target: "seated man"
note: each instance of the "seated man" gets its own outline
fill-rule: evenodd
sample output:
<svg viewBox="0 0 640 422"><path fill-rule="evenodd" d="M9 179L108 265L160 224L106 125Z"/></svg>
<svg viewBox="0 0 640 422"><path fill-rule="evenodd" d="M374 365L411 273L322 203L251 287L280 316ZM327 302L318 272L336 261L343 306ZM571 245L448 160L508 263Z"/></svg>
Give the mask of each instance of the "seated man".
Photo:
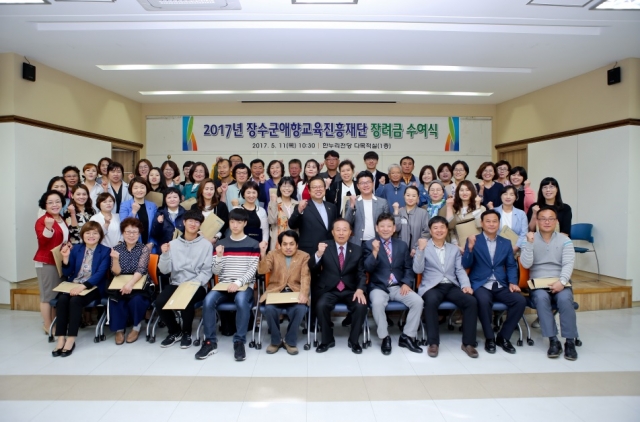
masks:
<svg viewBox="0 0 640 422"><path fill-rule="evenodd" d="M418 248L413 260L413 269L415 273L423 275L422 282L418 290L424 301L424 317L426 321L428 352L429 357L437 357L439 350L439 331L438 308L443 301L453 302L463 313L463 333L461 349L471 358L478 358L478 353L474 346L476 341L477 304L467 275L461 263L461 255L457 246L445 242L448 231L448 224L446 218L439 216L435 216L428 222L431 235L431 240L421 238L418 242Z"/></svg>
<svg viewBox="0 0 640 422"><path fill-rule="evenodd" d="M472 288L477 301L478 313L483 329L485 337L485 350L492 354L496 352L496 342L507 353L513 354L517 352L510 341L511 336L524 312L526 305L526 300L520 293L518 282L517 264L514 257L511 241L497 235L500 225L500 214L494 210L489 210L482 213L481 217L483 233L469 238L462 259L463 268L471 269L469 276ZM508 307L506 320L496 338L494 334L492 323L492 309L494 301L504 303Z"/></svg>
<svg viewBox="0 0 640 422"><path fill-rule="evenodd" d="M339 217L333 224L332 233L334 239L319 243L315 256L309 260L309 266L312 271L317 273L318 284L317 289L319 296L316 303L316 311L322 333L322 341L318 346L315 352L322 353L335 346L335 342L331 320L331 313L338 302L347 304L349 312L353 314L348 345L354 353L358 354L362 353L362 346L358 343L364 321L368 312L364 290L366 286L366 275L364 269L361 247L352 243L348 243L351 232L349 222Z"/></svg>
<svg viewBox="0 0 640 422"><path fill-rule="evenodd" d="M217 352L217 338L216 334L217 324L217 308L219 304L233 301L236 305L236 332L233 337L234 349L234 357L237 362L247 359L244 346L252 307L254 299L253 286L260 253L259 245L257 241L245 235L244 230L249 217L248 212L240 207L229 211L229 227L232 234L228 237L217 241L216 252L212 267L213 273L218 275L218 282L227 285L226 291L213 290L206 295L203 306L203 320L205 340L201 348L195 355L196 359L205 359ZM240 291L242 286L248 286L246 290Z"/></svg>
<svg viewBox="0 0 640 422"><path fill-rule="evenodd" d="M376 228L379 238L367 241L364 246L364 266L369 275L369 282L368 286L373 316L377 326L377 333L382 342L381 350L384 355L390 355L392 348L385 309L390 300L400 302L409 308L407 319L398 343L399 347L404 347L415 353L422 353L422 349L418 345L415 339L423 306L423 299L413 291L415 275L412 268L412 260L407 244L398 238L392 238L396 228L393 215L386 213L381 213L377 219ZM383 247L383 253L380 252L381 242Z"/></svg>
<svg viewBox="0 0 640 422"><path fill-rule="evenodd" d="M185 349L190 347L192 343L191 339L192 325L195 312L194 305L203 300L206 294L206 286L212 276L211 268L212 258L212 244L199 234L200 226L205 219L200 211L191 210L184 213L183 219L185 231L183 235L161 246L162 254L159 259L158 268L162 274L171 274L171 283L162 290L155 302L160 318L168 326L169 333L165 340L161 343L161 347L169 347L181 340L181 348ZM181 329L172 310L162 310L180 284L188 281L197 281L202 285L200 286L185 309L181 311L182 323Z"/></svg>
<svg viewBox="0 0 640 422"><path fill-rule="evenodd" d="M267 321L271 334L271 341L265 352L269 354L275 353L283 346L291 356L298 354L297 343L297 336L298 328L304 316L308 311L308 307L310 284L310 276L308 264L309 254L298 250L298 234L292 230L286 230L278 235L278 244L280 248L272 251L267 254L268 242L263 240L260 244L260 260L258 266L258 273L263 274L270 273L270 281L265 293L260 297L260 302L265 302L269 293L299 292L297 303L285 304L269 304L265 306L264 316ZM282 310L286 310L289 321L286 335L283 342L281 337L279 315Z"/></svg>
<svg viewBox="0 0 640 422"><path fill-rule="evenodd" d="M550 343L547 354L548 358L557 358L562 351L562 346L557 337L558 332L551 304L556 303L560 318L561 334L566 340L565 344L564 357L569 360L576 360L578 356L575 347L575 339L578 335L572 288L568 286L574 265L575 253L572 241L564 234L555 232L557 217L556 209L549 205L542 205L538 211L538 233L528 232L527 237L527 242L523 245L520 260L523 267L530 269L530 279L553 277L559 279L547 289L540 289L532 290L531 295L536 307L543 337L549 337Z"/></svg>

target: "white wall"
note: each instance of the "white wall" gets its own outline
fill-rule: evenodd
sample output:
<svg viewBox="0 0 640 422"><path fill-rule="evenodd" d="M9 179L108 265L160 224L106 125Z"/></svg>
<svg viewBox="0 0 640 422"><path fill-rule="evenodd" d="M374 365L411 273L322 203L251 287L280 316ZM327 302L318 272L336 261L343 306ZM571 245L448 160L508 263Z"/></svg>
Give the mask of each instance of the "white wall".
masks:
<svg viewBox="0 0 640 422"><path fill-rule="evenodd" d="M571 206L573 211L573 223L590 223L594 225L593 235L600 262L600 270L602 274L614 277L633 280L635 296L640 295L640 274L637 269L638 247L634 241L638 234L639 225L635 220L640 203L637 182L640 178L637 164L640 160L640 127L625 126L617 128L531 144L529 146L529 172L533 187L537 191L541 178L548 176L555 177L560 184L563 200ZM596 262L593 253L577 255L575 268L596 273Z"/></svg>
<svg viewBox="0 0 640 422"><path fill-rule="evenodd" d="M0 128L0 140L2 147L0 158L0 167L2 171L2 180L10 186L8 196L0 209L0 217L6 225L14 229L2 237L2 255L0 259L0 277L6 281L16 282L36 277L32 258L37 248L34 226L38 210L37 202L51 177L61 174L61 170L67 165L74 165L81 169L87 162L95 162L102 157L111 155L111 143L31 126L13 123L1 123ZM3 298L0 293L0 303L10 303Z"/></svg>

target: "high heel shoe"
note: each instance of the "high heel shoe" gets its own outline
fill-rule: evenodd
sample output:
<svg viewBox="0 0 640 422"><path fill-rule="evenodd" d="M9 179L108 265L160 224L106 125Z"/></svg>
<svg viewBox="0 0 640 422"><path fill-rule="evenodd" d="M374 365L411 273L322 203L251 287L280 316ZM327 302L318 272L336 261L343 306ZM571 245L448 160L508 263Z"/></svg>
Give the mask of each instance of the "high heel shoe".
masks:
<svg viewBox="0 0 640 422"><path fill-rule="evenodd" d="M71 349L63 349L60 354L61 357L66 357L70 356L75 348L75 345L77 344L74 343Z"/></svg>
<svg viewBox="0 0 640 422"><path fill-rule="evenodd" d="M61 348L59 348L54 350L50 353L52 353L52 357L57 357L61 356L62 351L63 349Z"/></svg>

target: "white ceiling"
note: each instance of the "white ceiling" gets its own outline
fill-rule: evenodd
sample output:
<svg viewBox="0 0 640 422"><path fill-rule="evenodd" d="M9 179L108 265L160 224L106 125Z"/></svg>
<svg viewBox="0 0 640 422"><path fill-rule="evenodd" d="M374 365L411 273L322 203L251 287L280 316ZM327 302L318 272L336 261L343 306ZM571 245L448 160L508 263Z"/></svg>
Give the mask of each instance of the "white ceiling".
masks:
<svg viewBox="0 0 640 422"><path fill-rule="evenodd" d="M292 5L290 0L240 0L242 10L205 12L148 12L135 0L118 0L114 3L76 3L51 1L52 5L0 6L0 52L15 52L137 101L145 103L239 101L386 101L436 103L495 104L630 57L640 57L640 11L591 11L588 4L585 8L525 5L529 0L362 0L356 5ZM95 65L134 64L178 64L182 63L311 63L433 65L487 67L532 68L531 73L437 72L381 70L173 70L103 71ZM382 95L233 95L143 96L138 91L255 90L306 90L466 91L493 92L490 97L463 97ZM576 0L552 0L569 4Z"/></svg>

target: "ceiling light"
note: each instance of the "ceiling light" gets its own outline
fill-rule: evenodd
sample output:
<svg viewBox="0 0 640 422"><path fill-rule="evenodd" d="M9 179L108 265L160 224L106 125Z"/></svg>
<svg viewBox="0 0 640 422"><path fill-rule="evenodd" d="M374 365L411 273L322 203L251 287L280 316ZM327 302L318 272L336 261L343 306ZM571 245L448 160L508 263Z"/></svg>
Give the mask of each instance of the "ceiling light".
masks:
<svg viewBox="0 0 640 422"><path fill-rule="evenodd" d="M292 0L292 4L357 4L359 0Z"/></svg>
<svg viewBox="0 0 640 422"><path fill-rule="evenodd" d="M594 10L640 10L640 0L601 0L595 5L590 9Z"/></svg>
<svg viewBox="0 0 640 422"><path fill-rule="evenodd" d="M398 65L376 64L282 64L260 63L241 63L237 64L156 64L138 65L134 64L124 65L97 65L97 67L103 70L361 70L425 71L442 72L475 72L498 73L532 73L532 68L513 68L458 66L430 65Z"/></svg>
<svg viewBox="0 0 640 422"><path fill-rule="evenodd" d="M27 4L50 4L49 1L45 0L0 0L0 5L8 5Z"/></svg>
<svg viewBox="0 0 640 422"><path fill-rule="evenodd" d="M148 96L153 95L250 95L262 95L279 94L302 95L402 95L425 96L490 96L494 93L480 92L458 92L436 91L393 91L371 90L204 90L200 91L139 91L140 94Z"/></svg>

